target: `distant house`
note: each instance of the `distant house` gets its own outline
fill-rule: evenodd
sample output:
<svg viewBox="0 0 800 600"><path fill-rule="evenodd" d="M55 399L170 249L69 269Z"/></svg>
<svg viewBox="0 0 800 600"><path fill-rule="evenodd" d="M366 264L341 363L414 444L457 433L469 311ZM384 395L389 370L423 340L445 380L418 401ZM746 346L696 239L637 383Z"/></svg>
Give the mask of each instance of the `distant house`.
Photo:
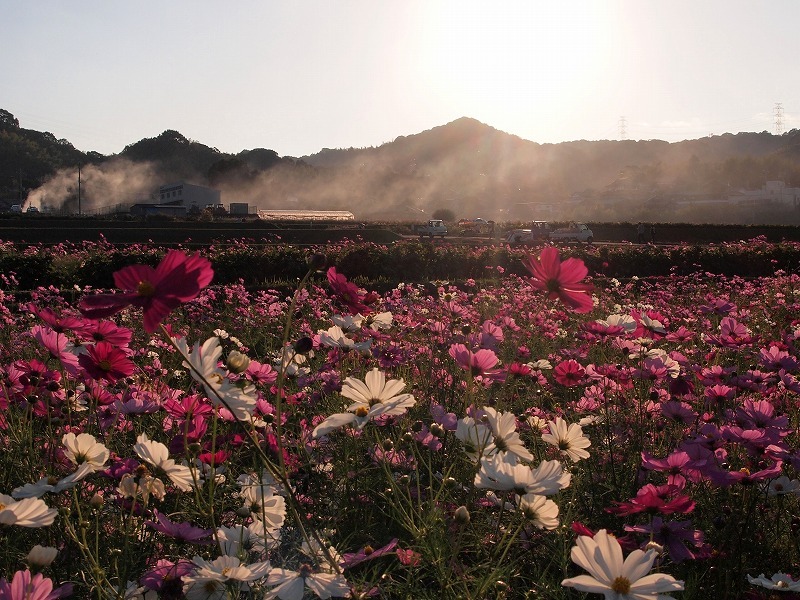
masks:
<svg viewBox="0 0 800 600"><path fill-rule="evenodd" d="M733 203L740 204L762 204L767 201L782 204L789 207L796 208L800 207L800 188L787 187L783 181L774 181L769 181L759 190L741 190L729 196L728 200Z"/></svg>

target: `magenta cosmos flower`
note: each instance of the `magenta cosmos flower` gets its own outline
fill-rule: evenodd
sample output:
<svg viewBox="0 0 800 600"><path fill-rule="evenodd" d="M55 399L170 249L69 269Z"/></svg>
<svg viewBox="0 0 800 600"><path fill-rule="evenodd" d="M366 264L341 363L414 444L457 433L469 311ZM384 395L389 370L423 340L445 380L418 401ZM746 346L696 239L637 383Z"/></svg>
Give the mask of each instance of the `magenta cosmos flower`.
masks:
<svg viewBox="0 0 800 600"><path fill-rule="evenodd" d="M134 265L126 267L114 273L115 285L125 292L116 294L101 294L85 297L81 300L79 308L86 317L96 319L108 317L132 305L142 308L144 329L149 333L154 332L162 320L173 310L182 304L197 297L201 289L207 286L213 278L213 270L209 261L196 253L190 256L178 250L170 250L161 262L155 269L146 265Z"/></svg>
<svg viewBox="0 0 800 600"><path fill-rule="evenodd" d="M576 258L569 258L561 262L557 248L549 246L542 249L539 258L530 256L522 262L532 274L531 285L536 289L547 292L549 298L553 300L558 299L574 312L587 313L593 309L593 301L589 293L593 288L592 284L580 283L588 274L588 270L583 261Z"/></svg>
<svg viewBox="0 0 800 600"><path fill-rule="evenodd" d="M135 369L134 363L129 359L124 351L105 341L92 345L85 346L86 352L78 356L78 363L92 379L99 380L103 379L111 383L132 375Z"/></svg>

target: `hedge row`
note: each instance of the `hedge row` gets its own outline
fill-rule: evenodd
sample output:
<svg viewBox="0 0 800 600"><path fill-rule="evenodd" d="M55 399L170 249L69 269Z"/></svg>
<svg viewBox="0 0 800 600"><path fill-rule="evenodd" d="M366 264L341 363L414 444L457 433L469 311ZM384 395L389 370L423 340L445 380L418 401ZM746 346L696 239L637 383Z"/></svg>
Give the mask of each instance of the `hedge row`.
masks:
<svg viewBox="0 0 800 600"><path fill-rule="evenodd" d="M366 285L375 281L390 284L442 280L493 279L505 272L525 274L521 259L528 253L537 253L537 248L514 248L503 245L473 247L443 243L409 241L386 245L352 242L308 248L285 245L256 245L245 242L223 246L209 246L200 251L214 264L216 284L241 283L248 286L263 286L292 283L306 272L310 253L325 253L329 265L336 265L339 271ZM800 242L770 243L757 238L744 242L709 245L639 245L567 246L562 248L562 255L580 257L587 265L591 275L621 278L661 276L709 272L720 275L754 277L771 275L780 270L791 273L800 273ZM81 245L38 246L22 248L9 244L0 245L0 286L7 290L30 290L40 287L54 286L61 289L78 287L113 288L113 273L125 265L136 264L157 265L166 250L162 247L138 244L123 248L95 243Z"/></svg>

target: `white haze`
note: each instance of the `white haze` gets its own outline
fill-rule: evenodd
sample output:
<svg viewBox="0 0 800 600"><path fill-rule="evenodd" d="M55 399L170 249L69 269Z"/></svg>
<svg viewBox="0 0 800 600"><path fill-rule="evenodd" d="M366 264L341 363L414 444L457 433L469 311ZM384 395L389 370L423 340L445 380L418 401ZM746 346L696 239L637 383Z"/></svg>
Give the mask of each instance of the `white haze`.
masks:
<svg viewBox="0 0 800 600"><path fill-rule="evenodd" d="M92 214L123 204L129 205L137 202L150 200L153 193L163 182L156 166L148 162L134 162L120 158L115 158L98 165L85 165L80 172L80 212ZM78 212L78 199L79 177L77 168L60 170L42 185L28 194L25 205L55 211L65 209L71 212Z"/></svg>

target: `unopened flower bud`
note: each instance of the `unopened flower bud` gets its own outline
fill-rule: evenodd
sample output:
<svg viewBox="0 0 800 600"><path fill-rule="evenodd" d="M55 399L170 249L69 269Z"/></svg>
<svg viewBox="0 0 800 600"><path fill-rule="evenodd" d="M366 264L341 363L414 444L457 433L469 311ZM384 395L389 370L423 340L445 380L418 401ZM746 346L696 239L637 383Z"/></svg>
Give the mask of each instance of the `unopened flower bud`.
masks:
<svg viewBox="0 0 800 600"><path fill-rule="evenodd" d="M302 337L295 342L294 349L297 354L305 355L313 349L313 340L309 337Z"/></svg>
<svg viewBox="0 0 800 600"><path fill-rule="evenodd" d="M443 427L437 423L432 423L430 427L430 432L434 437L439 438L445 435L445 431Z"/></svg>
<svg viewBox="0 0 800 600"><path fill-rule="evenodd" d="M327 264L327 258L324 254L318 253L312 253L307 259L308 267L317 271L324 269Z"/></svg>
<svg viewBox="0 0 800 600"><path fill-rule="evenodd" d="M663 546L653 541L651 541L646 544L645 550L655 550L658 555L663 554L664 550Z"/></svg>
<svg viewBox="0 0 800 600"><path fill-rule="evenodd" d="M97 509L101 508L104 504L104 497L98 493L95 493L89 501L89 504L92 508Z"/></svg>
<svg viewBox="0 0 800 600"><path fill-rule="evenodd" d="M385 439L382 443L382 447L384 451L390 451L394 448L394 444L392 440L390 439Z"/></svg>
<svg viewBox="0 0 800 600"><path fill-rule="evenodd" d="M465 525L470 522L470 514L466 506L461 505L457 508L454 513L454 519L457 524L461 525Z"/></svg>
<svg viewBox="0 0 800 600"><path fill-rule="evenodd" d="M247 370L251 362L250 358L237 350L233 350L228 355L226 361L226 365L229 371L237 374L242 373Z"/></svg>
<svg viewBox="0 0 800 600"><path fill-rule="evenodd" d="M39 545L35 545L30 551L26 557L26 561L30 566L42 568L50 565L56 557L58 550L53 547L46 547Z"/></svg>

